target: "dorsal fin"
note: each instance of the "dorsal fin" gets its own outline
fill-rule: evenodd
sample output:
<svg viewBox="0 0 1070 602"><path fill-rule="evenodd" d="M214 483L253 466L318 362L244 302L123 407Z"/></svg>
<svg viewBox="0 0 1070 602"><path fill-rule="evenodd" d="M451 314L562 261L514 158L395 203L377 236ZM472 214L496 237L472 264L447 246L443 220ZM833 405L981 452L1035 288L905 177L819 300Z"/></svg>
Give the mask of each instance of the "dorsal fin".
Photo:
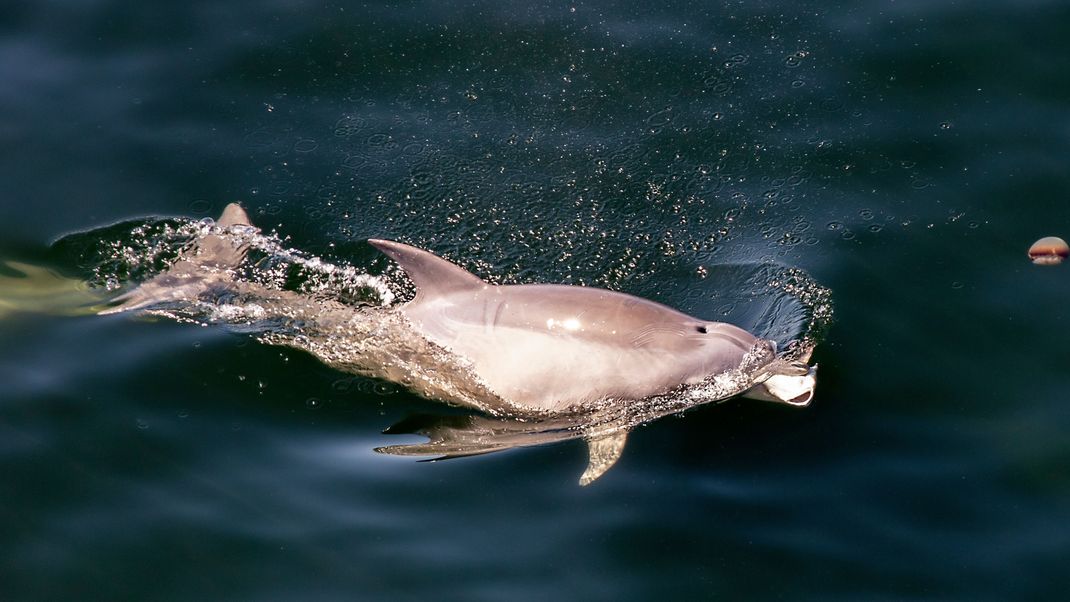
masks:
<svg viewBox="0 0 1070 602"><path fill-rule="evenodd" d="M215 229L192 241L180 254L177 260L165 271L111 301L111 307L98 313L110 314L137 309L160 303L195 299L213 284L228 281L232 275L227 272L239 266L246 256L249 244L241 237L225 230L229 228L242 226L258 231L251 223L248 215L238 203L229 203L215 224Z"/></svg>
<svg viewBox="0 0 1070 602"><path fill-rule="evenodd" d="M586 486L601 476L613 466L621 456L626 443L628 430L620 430L606 435L587 439L589 459L588 466L578 481L581 486Z"/></svg>
<svg viewBox="0 0 1070 602"><path fill-rule="evenodd" d="M248 251L248 245L238 238L219 233L209 233L194 241L193 246L183 253L182 259L198 266L213 268L226 269L238 266L244 259ZM249 216L238 203L230 203L224 209L220 217L215 223L215 228L224 230L236 227L245 227L259 232L251 222ZM182 267L180 263L171 268L172 273Z"/></svg>
<svg viewBox="0 0 1070 602"><path fill-rule="evenodd" d="M237 225L248 226L252 226L249 216L241 206L237 203L230 203L224 209L220 217L216 222L216 227L225 228Z"/></svg>
<svg viewBox="0 0 1070 602"><path fill-rule="evenodd" d="M465 290L478 290L488 286L484 281L460 267L427 251L408 245L391 241L370 238L369 243L399 264L417 287L417 296L414 301Z"/></svg>

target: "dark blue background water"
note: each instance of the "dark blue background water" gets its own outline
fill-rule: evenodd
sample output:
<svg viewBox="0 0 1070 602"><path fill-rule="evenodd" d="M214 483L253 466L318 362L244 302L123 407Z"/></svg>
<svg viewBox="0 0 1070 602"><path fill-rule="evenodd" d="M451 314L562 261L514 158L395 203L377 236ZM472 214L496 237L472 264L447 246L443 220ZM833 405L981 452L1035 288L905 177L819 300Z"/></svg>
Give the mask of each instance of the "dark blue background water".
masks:
<svg viewBox="0 0 1070 602"><path fill-rule="evenodd" d="M1070 235L1069 8L1060 2L686 3L517 3L130 2L8 1L0 13L0 243L5 257L42 262L77 276L85 269L48 246L66 233L153 215L214 216L228 201L241 200L259 224L291 237L292 246L358 265L382 265L363 239L383 235L434 248L499 281L558 281L605 285L697 312L719 308L716 265L769 260L805 269L834 292L837 321L818 354L820 386L806 411L744 400L698 410L636 430L619 465L588 489L575 486L586 454L579 442L428 465L375 454L371 447L395 442L378 431L409 414L439 408L404 391L332 371L304 354L262 346L237 333L135 318L7 314L0 330L0 599L741 599L1057 599L1070 585L1070 402L1067 398L1068 267L1033 267L1024 252L1041 235Z"/></svg>

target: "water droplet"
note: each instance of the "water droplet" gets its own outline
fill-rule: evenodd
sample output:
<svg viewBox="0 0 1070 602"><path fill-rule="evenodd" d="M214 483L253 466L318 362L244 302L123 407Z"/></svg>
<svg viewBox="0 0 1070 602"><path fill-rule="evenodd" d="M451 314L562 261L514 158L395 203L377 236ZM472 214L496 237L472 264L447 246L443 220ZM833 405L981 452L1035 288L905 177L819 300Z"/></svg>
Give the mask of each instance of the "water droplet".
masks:
<svg viewBox="0 0 1070 602"><path fill-rule="evenodd" d="M1070 248L1064 240L1058 237L1050 236L1039 239L1029 248L1028 255L1035 265L1058 265L1070 255Z"/></svg>
<svg viewBox="0 0 1070 602"><path fill-rule="evenodd" d="M950 122L942 122L940 125L940 129L944 130L948 130L952 128L953 124Z"/></svg>
<svg viewBox="0 0 1070 602"><path fill-rule="evenodd" d="M384 147L391 141L391 137L385 133L377 133L373 134L367 138L367 145L374 147Z"/></svg>
<svg viewBox="0 0 1070 602"><path fill-rule="evenodd" d="M809 52L804 50L799 50L785 57L784 62L787 67L792 68L797 67L801 64L803 59L809 55Z"/></svg>
<svg viewBox="0 0 1070 602"><path fill-rule="evenodd" d="M268 147L273 143L275 138L273 134L266 130L256 130L246 135L244 139L249 146L255 149L263 149Z"/></svg>
<svg viewBox="0 0 1070 602"><path fill-rule="evenodd" d="M316 398L310 398L306 400L305 405L310 408L315 408L319 406L320 405L320 401Z"/></svg>
<svg viewBox="0 0 1070 602"><path fill-rule="evenodd" d="M655 128L664 126L670 123L672 118L672 107L667 107L649 116L646 120L647 125Z"/></svg>
<svg viewBox="0 0 1070 602"><path fill-rule="evenodd" d="M841 222L835 221L827 223L827 229L830 231L837 231L843 229L844 225Z"/></svg>
<svg viewBox="0 0 1070 602"><path fill-rule="evenodd" d="M318 146L318 142L312 139L301 139L296 142L294 146L294 152L303 154L313 152Z"/></svg>
<svg viewBox="0 0 1070 602"><path fill-rule="evenodd" d="M957 290L958 290L963 288L964 284L960 282L956 281L951 283L951 288Z"/></svg>
<svg viewBox="0 0 1070 602"><path fill-rule="evenodd" d="M843 107L843 101L837 98L828 98L819 103L822 109L828 112L836 112L840 111Z"/></svg>
<svg viewBox="0 0 1070 602"><path fill-rule="evenodd" d="M722 81L712 86L711 90L715 95L720 96L727 96L732 90L732 84L726 81Z"/></svg>
<svg viewBox="0 0 1070 602"><path fill-rule="evenodd" d="M136 424L137 428L140 430L146 430L150 427L149 426L147 422L141 419L137 419Z"/></svg>

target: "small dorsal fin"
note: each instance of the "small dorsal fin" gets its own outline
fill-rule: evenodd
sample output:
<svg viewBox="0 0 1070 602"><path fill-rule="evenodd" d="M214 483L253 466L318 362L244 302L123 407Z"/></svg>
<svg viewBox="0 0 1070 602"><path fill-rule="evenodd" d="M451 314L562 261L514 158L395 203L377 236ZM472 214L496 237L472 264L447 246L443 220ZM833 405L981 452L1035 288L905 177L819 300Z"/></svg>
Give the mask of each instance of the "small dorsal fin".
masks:
<svg viewBox="0 0 1070 602"><path fill-rule="evenodd" d="M257 232L244 209L236 203L229 203L215 224L214 229L194 240L181 252L177 260L165 271L135 288L113 299L109 308L98 312L102 314L112 314L146 307L160 303L195 299L213 284L228 281L232 276L227 272L238 267L245 258L249 248L248 242L226 230L235 227L245 227Z"/></svg>
<svg viewBox="0 0 1070 602"><path fill-rule="evenodd" d="M587 439L589 459L588 466L578 481L581 486L586 486L601 476L613 466L620 457L625 446L628 433L628 430L621 430L607 435Z"/></svg>
<svg viewBox="0 0 1070 602"><path fill-rule="evenodd" d="M376 239L369 239L369 243L399 264L417 287L416 301L468 289L478 290L488 286L484 281L460 267L431 253L412 246L392 241Z"/></svg>
<svg viewBox="0 0 1070 602"><path fill-rule="evenodd" d="M220 217L216 222L216 226L223 228L239 225L246 226L252 226L249 216L241 206L237 203L230 203L224 209Z"/></svg>

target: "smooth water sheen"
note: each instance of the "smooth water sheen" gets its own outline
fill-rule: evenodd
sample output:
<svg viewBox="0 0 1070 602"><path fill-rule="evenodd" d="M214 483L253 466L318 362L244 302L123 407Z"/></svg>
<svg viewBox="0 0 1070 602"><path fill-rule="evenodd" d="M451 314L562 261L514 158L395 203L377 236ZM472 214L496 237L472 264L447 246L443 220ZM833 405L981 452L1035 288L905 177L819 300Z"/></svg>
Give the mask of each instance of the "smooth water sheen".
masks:
<svg viewBox="0 0 1070 602"><path fill-rule="evenodd" d="M1070 410L1067 401L1068 267L1032 265L1026 251L1041 236L1070 236L1067 127L1070 11L1060 3L658 3L465 3L355 4L300 1L192 4L188 2L9 2L0 18L0 383L0 599L511 600L577 599L1058 599L1070 586ZM818 395L806 410L744 399L706 406L636 429L618 465L588 488L575 485L587 454L577 441L434 463L377 454L374 447L421 440L379 432L420 415L465 414L394 385L331 368L304 352L257 341L255 332L127 315L97 316L71 307L99 301L94 292L159 271L178 248L136 246L192 219L215 216L230 201L242 201L258 226L279 232L281 247L351 270L331 281L307 277L311 265L284 261L283 284L315 297L361 274L379 275L402 297L405 279L364 240L388 237L433 250L495 283L558 282L599 286L650 298L703 318L735 322L784 343L807 326L795 303L835 303L834 320L817 349ZM346 293L354 303L380 299L359 286Z"/></svg>

